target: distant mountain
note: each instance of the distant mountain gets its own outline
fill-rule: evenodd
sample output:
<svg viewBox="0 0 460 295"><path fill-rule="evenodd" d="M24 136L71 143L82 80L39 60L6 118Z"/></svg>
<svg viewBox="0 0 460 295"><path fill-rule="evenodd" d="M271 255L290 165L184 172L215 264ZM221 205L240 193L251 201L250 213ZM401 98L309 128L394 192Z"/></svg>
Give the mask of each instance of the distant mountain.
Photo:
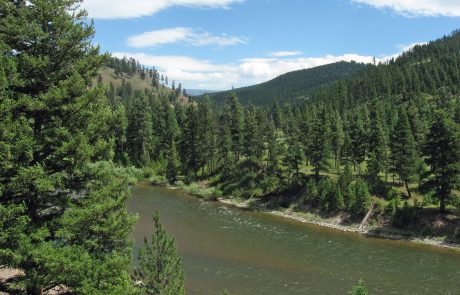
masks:
<svg viewBox="0 0 460 295"><path fill-rule="evenodd" d="M267 82L251 86L208 94L208 96L218 104L223 103L228 95L234 90L240 100L243 104L266 105L272 104L275 101L282 103L298 97L306 96L323 86L328 85L336 81L347 77L357 73L367 67L365 64L353 62L339 62L308 69L294 71L282 75Z"/></svg>
<svg viewBox="0 0 460 295"><path fill-rule="evenodd" d="M199 96L208 93L208 94L218 92L218 90L212 90L194 89L186 89L186 93L191 96Z"/></svg>

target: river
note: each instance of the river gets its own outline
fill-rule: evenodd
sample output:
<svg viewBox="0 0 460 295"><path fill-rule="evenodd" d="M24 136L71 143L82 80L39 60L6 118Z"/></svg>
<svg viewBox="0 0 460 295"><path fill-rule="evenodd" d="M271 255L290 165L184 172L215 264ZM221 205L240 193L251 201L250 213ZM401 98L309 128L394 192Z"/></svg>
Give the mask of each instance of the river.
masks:
<svg viewBox="0 0 460 295"><path fill-rule="evenodd" d="M272 295L307 294L346 294L359 279L363 279L371 294L460 294L460 251L414 244L404 241L393 241L367 237L354 233L347 233L303 223L264 213L241 210L216 202L205 201L178 191L144 184L140 184L132 188L133 195L128 204L129 211L140 214L133 233L136 245L141 245L144 236L150 236L152 228L152 215L155 210L160 211L160 220L170 235L174 236L182 260L186 278L186 295L219 295L225 288L233 295L249 295L268 294Z"/></svg>

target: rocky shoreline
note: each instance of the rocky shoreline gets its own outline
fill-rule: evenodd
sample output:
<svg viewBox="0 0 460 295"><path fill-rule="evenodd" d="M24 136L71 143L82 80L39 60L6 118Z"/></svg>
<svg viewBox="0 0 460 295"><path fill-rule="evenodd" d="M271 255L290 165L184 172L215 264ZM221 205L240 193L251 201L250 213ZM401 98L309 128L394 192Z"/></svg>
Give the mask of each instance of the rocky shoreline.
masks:
<svg viewBox="0 0 460 295"><path fill-rule="evenodd" d="M359 224L347 225L343 225L336 222L332 219L325 219L319 216L310 213L305 214L287 209L281 210L272 210L261 208L254 209L248 201L242 201L224 198L219 198L216 200L230 206L258 211L294 220L304 223L313 224L318 226L325 227L344 232L353 232L372 237L394 240L402 240L414 243L456 250L460 252L460 244L450 243L433 238L424 238L408 236L393 233L382 230L378 232L373 231L373 228L365 227L359 229Z"/></svg>
<svg viewBox="0 0 460 295"><path fill-rule="evenodd" d="M392 229L379 228L379 229L367 226L360 227L359 224L354 224L346 225L340 224L339 220L333 218L327 219L312 213L294 211L290 209L278 208L280 209L270 209L259 206L254 206L251 204L251 200L241 200L222 197L212 200L231 206L243 209L261 212L286 218L300 222L328 228L344 232L351 232L361 234L366 236L391 240L400 240L407 241L412 243L460 251L460 243L455 243L447 242L438 238L432 237L420 237L395 233ZM154 185L162 186L172 190L178 190L195 197L206 198L198 193L188 192L180 187L174 185L162 183L150 183Z"/></svg>

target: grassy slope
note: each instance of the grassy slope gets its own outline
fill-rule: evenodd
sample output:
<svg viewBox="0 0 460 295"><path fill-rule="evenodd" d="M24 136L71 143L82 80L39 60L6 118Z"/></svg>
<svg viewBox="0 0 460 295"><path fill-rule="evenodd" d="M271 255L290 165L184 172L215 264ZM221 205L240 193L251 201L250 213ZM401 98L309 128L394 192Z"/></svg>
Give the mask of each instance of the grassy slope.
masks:
<svg viewBox="0 0 460 295"><path fill-rule="evenodd" d="M123 79L131 84L134 91L142 91L146 89L153 91L153 93L159 93L162 95L169 95L174 92L169 87L161 86L158 88L152 86L150 79L141 79L139 75L130 76L125 73L117 79L113 69L107 67L103 67L100 71L100 76L101 74L103 84L107 84L112 83L116 87L121 87ZM187 103L189 98L180 95L179 100L182 103Z"/></svg>

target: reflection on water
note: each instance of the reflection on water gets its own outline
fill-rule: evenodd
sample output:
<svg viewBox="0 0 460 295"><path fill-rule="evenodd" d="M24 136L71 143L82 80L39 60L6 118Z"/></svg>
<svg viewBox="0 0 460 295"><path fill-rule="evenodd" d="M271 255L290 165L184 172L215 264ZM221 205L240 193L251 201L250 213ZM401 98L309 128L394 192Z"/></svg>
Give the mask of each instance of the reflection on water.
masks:
<svg viewBox="0 0 460 295"><path fill-rule="evenodd" d="M133 195L128 205L131 211L139 214L139 219L133 234L136 244L140 244L145 235L150 235L152 227L151 216L156 209L160 212L161 221L169 233L174 236L184 265L187 294L196 295L218 294L226 288L232 295L257 294L345 294L362 277L372 294L460 294L460 252L412 244L402 241L393 241L369 238L352 233L345 233L302 223L267 214L240 210L215 202L206 202L180 192L142 184L133 188Z"/></svg>

